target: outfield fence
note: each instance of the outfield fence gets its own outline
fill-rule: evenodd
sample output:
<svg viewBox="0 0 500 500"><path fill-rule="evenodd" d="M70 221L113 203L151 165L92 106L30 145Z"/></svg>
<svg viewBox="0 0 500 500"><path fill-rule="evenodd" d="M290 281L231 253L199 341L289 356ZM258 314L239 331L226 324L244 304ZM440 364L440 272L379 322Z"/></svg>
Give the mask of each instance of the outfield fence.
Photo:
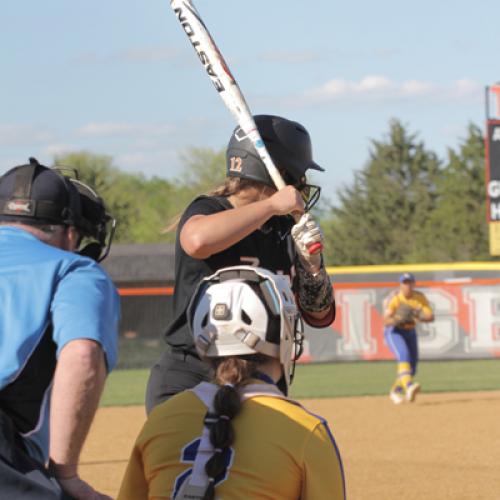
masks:
<svg viewBox="0 0 500 500"><path fill-rule="evenodd" d="M386 301L397 290L399 275L404 272L413 272L417 279L417 288L427 296L435 312L434 323L417 325L421 359L460 359L500 357L500 263L455 263L451 264L423 264L403 266L373 266L328 268L334 288L337 307L337 318L332 326L324 329L314 329L306 326L306 343L301 362L314 362L393 359L384 339L383 330L383 312ZM118 285L122 304L122 318L120 328L120 349L119 368L144 368L152 366L164 348L163 334L173 314L172 301L174 289L171 282L164 286Z"/></svg>

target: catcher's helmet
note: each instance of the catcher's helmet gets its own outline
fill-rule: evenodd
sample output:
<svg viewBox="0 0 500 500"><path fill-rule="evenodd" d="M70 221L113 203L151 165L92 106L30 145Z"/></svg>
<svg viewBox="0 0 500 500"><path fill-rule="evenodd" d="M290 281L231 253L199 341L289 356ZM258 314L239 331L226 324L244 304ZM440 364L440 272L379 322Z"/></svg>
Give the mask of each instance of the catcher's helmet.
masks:
<svg viewBox="0 0 500 500"><path fill-rule="evenodd" d="M314 187L318 192L314 197L314 203L319 197L319 187L307 185L305 174L308 169L323 171L325 170L313 161L311 140L308 132L300 123L277 116L269 115L255 115L254 120L260 134L270 155L281 174L286 184L294 185L299 191L304 191L308 200L310 188ZM234 131L229 142L226 153L226 176L231 177L238 177L263 183L271 187L275 186L265 166L249 138L245 134L241 128L237 127Z"/></svg>
<svg viewBox="0 0 500 500"><path fill-rule="evenodd" d="M302 324L288 278L282 275L276 275L264 269L248 266L235 266L221 269L213 275L202 280L198 286L189 305L187 314L189 326L193 334L196 347L200 355L206 358L249 355L260 353L278 359L283 367L287 385L292 381L294 361L300 356L302 341Z"/></svg>

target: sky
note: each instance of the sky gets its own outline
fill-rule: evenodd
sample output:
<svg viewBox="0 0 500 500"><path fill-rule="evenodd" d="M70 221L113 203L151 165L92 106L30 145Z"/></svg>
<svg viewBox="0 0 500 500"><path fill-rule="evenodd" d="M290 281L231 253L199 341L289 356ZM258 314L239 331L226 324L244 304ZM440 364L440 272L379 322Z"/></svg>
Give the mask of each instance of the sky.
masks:
<svg viewBox="0 0 500 500"><path fill-rule="evenodd" d="M314 2L291 0L197 0L195 4L240 86L253 113L275 114L301 122L311 133L315 161L327 170L312 179L323 186L325 196L334 199L368 161L371 141L387 138L390 119L397 118L428 147L444 158L448 147L458 147L470 121L484 128L484 87L500 81L500 0L422 0L418 2L318 0ZM235 124L200 65L167 0L89 0L74 2L63 0L18 0L3 3L0 19L0 174L34 156L49 165L57 154L83 150L112 157L115 165L124 171L169 178L182 174L183 156L190 147L225 148Z"/></svg>

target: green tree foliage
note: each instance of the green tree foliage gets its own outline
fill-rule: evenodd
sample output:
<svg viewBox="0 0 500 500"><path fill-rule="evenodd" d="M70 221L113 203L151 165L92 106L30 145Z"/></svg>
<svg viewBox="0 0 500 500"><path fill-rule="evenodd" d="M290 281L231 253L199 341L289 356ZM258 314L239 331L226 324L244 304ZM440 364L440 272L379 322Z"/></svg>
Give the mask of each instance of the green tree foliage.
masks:
<svg viewBox="0 0 500 500"><path fill-rule="evenodd" d="M209 148L191 148L183 157L183 161L185 168L184 174L178 179L178 187L185 189L190 200L201 193L207 193L224 182L226 176L225 161L225 150L216 151Z"/></svg>
<svg viewBox="0 0 500 500"><path fill-rule="evenodd" d="M328 265L389 264L419 262L437 262L492 259L488 254L484 168L484 142L480 128L470 123L465 136L456 149L449 149L445 160L441 160L398 120L392 120L385 138L371 141L368 160L363 168L355 174L353 182L339 190L336 205L324 201L314 215L320 219L326 236L325 257ZM209 192L225 180L224 150L190 148L183 157L184 171L178 178L168 180L123 172L115 165L110 157L83 152L71 153L57 157L54 163L77 169L82 180L95 188L105 201L109 211L118 219L117 243L148 243L175 240L175 230L163 231L197 195Z"/></svg>
<svg viewBox="0 0 500 500"><path fill-rule="evenodd" d="M356 174L352 186L347 186L339 192L339 205L331 207L330 216L326 216L323 223L327 240L326 251L326 259L329 264L340 265L399 263L427 260L425 250L420 244L421 238L437 200L437 184L440 172L440 164L436 154L426 149L423 143L418 141L415 134L410 134L399 121L393 120L390 124L389 134L385 141L372 141L369 160L364 168Z"/></svg>
<svg viewBox="0 0 500 500"><path fill-rule="evenodd" d="M124 173L114 166L111 157L102 155L97 155L86 152L76 152L55 157L54 163L59 166L64 166L76 169L81 180L91 186L104 199L107 209L117 219L117 226L115 241L119 243L140 243L165 240L161 233L161 229L165 226L170 208L168 201L172 198L174 189L171 183L165 180L156 178L148 180L140 174L134 174Z"/></svg>
<svg viewBox="0 0 500 500"><path fill-rule="evenodd" d="M184 173L175 180L176 196L178 201L177 210L175 214L179 216L187 205L195 198L200 195L209 193L215 188L224 183L225 175L225 151L221 150L217 151L209 148L191 148L183 155Z"/></svg>
<svg viewBox="0 0 500 500"><path fill-rule="evenodd" d="M156 177L148 179L141 174L126 173L114 166L111 156L97 155L87 152L77 152L57 156L54 161L55 165L76 169L81 180L91 186L104 200L108 210L117 220L117 229L115 239L116 243L146 243L166 241L174 241L176 231L164 231L173 219L182 212L189 202L196 196L211 189L222 182L225 176L223 151L193 148L184 155L185 171L181 178L170 181Z"/></svg>
<svg viewBox="0 0 500 500"><path fill-rule="evenodd" d="M461 141L458 150L449 149L447 163L442 173L438 186L439 201L435 211L431 214L426 232L422 239L422 243L426 248L431 259L437 262L486 260L490 259L488 245L488 228L486 215L485 190L485 170L484 141L482 132L477 126L470 124L467 130L467 137Z"/></svg>

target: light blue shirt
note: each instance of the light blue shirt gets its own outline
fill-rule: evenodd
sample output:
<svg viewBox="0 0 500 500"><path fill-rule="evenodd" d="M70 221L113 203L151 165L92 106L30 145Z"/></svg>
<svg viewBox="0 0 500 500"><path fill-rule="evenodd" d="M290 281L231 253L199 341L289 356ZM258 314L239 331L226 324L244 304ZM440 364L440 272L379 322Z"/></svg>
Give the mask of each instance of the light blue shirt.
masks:
<svg viewBox="0 0 500 500"><path fill-rule="evenodd" d="M57 347L57 356L68 342L78 339L90 339L99 343L104 351L108 372L113 369L117 361L118 339L118 328L120 309L118 293L110 278L99 264L88 258L47 245L31 234L19 228L0 225L0 390L18 377L44 334L48 325L52 323L53 331L52 337ZM35 428L23 436L33 457L43 462L48 460L50 388L46 391L40 414L40 418Z"/></svg>

